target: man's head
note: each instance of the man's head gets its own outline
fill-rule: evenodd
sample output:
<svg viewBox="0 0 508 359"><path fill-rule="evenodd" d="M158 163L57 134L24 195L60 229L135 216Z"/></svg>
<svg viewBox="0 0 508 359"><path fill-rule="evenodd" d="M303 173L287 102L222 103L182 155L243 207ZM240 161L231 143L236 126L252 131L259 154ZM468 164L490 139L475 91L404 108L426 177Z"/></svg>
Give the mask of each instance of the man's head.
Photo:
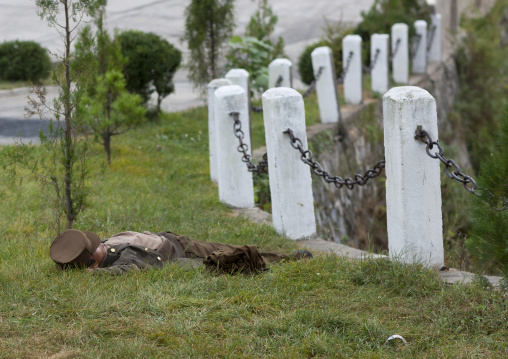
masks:
<svg viewBox="0 0 508 359"><path fill-rule="evenodd" d="M101 242L90 258L86 266L92 269L97 268L102 263L106 256L107 252L106 246L102 243Z"/></svg>
<svg viewBox="0 0 508 359"><path fill-rule="evenodd" d="M95 253L100 245L100 239L94 232L74 230L67 230L57 237L54 240L50 248L50 255L54 262L62 267L75 266L82 267L87 265L94 254L94 260L99 258L99 253L95 255Z"/></svg>

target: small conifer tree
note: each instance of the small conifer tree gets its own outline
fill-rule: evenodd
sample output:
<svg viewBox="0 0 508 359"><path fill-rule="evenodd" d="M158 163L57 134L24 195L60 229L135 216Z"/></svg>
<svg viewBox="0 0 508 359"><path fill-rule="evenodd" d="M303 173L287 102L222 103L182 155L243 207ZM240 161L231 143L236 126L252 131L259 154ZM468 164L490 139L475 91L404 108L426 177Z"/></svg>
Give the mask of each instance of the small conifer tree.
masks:
<svg viewBox="0 0 508 359"><path fill-rule="evenodd" d="M283 38L279 36L276 43L272 42L271 36L278 21L278 16L274 14L271 5L269 5L268 0L258 0L258 8L250 20L246 28L245 36L250 37L254 37L261 41L262 41L273 47L271 57L275 58L283 55L284 51L284 42Z"/></svg>
<svg viewBox="0 0 508 359"><path fill-rule="evenodd" d="M477 183L480 189L478 191L482 195L473 197L473 233L466 243L468 249L476 258L490 269L500 268L508 277L508 105L506 105L503 118L501 122L499 135L496 150L486 161L482 163Z"/></svg>
<svg viewBox="0 0 508 359"><path fill-rule="evenodd" d="M40 133L41 146L44 156L39 158L33 145L19 141L16 145L6 147L2 152L2 165L14 176L34 175L43 187L42 195L48 195L55 217L54 226L57 232L61 231L61 215L65 216L67 229L71 229L75 220L85 205L90 188L90 179L94 167L90 161L92 137L82 135L86 128L82 108L82 98L91 76L91 65L95 52L93 37L88 28L83 29L82 40L82 56L78 59L72 52L72 46L81 22L88 16L92 16L101 4L101 0L36 0L35 4L38 8L37 14L59 33L63 41L62 50L51 54L59 60L59 64L53 72L52 79L59 88L59 96L52 101L46 97L47 93L45 87L37 86L33 88L35 96L29 97L29 105L26 110L28 116L37 115L41 118L51 118L48 134Z"/></svg>
<svg viewBox="0 0 508 359"><path fill-rule="evenodd" d="M112 137L126 132L146 120L146 110L141 96L137 94L132 94L127 91L125 78L122 72L122 68L126 62L121 53L120 43L112 40L103 25L106 3L105 1L96 15L95 21L97 28L96 40L97 44L97 55L92 65L95 70L95 76L87 88L87 92L83 99L83 109L88 125L101 139L107 156L107 162L111 165L111 143ZM77 46L77 53L81 55L81 46Z"/></svg>
<svg viewBox="0 0 508 359"><path fill-rule="evenodd" d="M207 83L221 74L221 57L224 45L231 36L234 25L234 0L192 0L185 11L186 20L185 23L185 32L182 39L187 41L190 52L189 61L187 65L189 72L189 79L193 82L195 86L203 88Z"/></svg>

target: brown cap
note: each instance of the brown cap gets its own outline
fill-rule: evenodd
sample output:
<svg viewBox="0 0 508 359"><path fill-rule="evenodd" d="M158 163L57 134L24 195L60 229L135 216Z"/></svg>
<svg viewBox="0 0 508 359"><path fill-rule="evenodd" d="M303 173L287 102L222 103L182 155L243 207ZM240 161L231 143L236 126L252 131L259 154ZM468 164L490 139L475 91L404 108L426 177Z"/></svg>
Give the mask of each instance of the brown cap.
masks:
<svg viewBox="0 0 508 359"><path fill-rule="evenodd" d="M91 256L100 244L100 237L94 233L89 231L82 231L71 229L64 232L55 238L50 248L50 256L58 265L65 267L71 265L82 266L87 263Z"/></svg>

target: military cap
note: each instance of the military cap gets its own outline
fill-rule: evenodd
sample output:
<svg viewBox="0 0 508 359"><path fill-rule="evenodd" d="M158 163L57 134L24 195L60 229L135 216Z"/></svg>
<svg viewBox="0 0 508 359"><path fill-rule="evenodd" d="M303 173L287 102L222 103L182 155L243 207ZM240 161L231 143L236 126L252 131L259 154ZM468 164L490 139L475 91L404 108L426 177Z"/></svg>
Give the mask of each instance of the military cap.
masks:
<svg viewBox="0 0 508 359"><path fill-rule="evenodd" d="M82 266L86 264L99 245L100 243L100 237L94 233L89 231L82 231L70 229L57 236L51 245L50 250L50 255L54 262L63 267L75 265L76 266Z"/></svg>

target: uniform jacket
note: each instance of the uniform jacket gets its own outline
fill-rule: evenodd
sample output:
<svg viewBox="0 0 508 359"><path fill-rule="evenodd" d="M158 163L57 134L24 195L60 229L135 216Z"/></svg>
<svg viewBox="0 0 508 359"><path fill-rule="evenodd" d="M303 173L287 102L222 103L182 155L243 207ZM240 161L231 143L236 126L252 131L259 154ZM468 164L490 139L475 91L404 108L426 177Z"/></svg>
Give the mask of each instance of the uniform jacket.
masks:
<svg viewBox="0 0 508 359"><path fill-rule="evenodd" d="M156 250L138 245L127 243L118 244L108 249L106 256L100 267L94 269L94 273L122 274L129 271L139 271L140 269L159 268L168 263L174 261L179 258L187 258L180 244L173 238L169 236L165 236L164 233L156 233L163 238L162 244ZM106 238L102 243L108 242Z"/></svg>
<svg viewBox="0 0 508 359"><path fill-rule="evenodd" d="M202 263L211 269L230 273L239 271L249 274L262 272L266 269L268 264L287 259L297 259L287 255L271 253L260 253L255 245L245 245L241 246L195 240L169 232L161 232L156 234L163 238L162 243L156 250L141 246L128 243L122 243L108 248L106 256L100 267L94 269L94 273L121 274L130 271L137 271L150 268L159 268L168 263L187 261L195 261ZM196 262L192 262L191 266L196 266ZM101 242L106 243L107 239Z"/></svg>

